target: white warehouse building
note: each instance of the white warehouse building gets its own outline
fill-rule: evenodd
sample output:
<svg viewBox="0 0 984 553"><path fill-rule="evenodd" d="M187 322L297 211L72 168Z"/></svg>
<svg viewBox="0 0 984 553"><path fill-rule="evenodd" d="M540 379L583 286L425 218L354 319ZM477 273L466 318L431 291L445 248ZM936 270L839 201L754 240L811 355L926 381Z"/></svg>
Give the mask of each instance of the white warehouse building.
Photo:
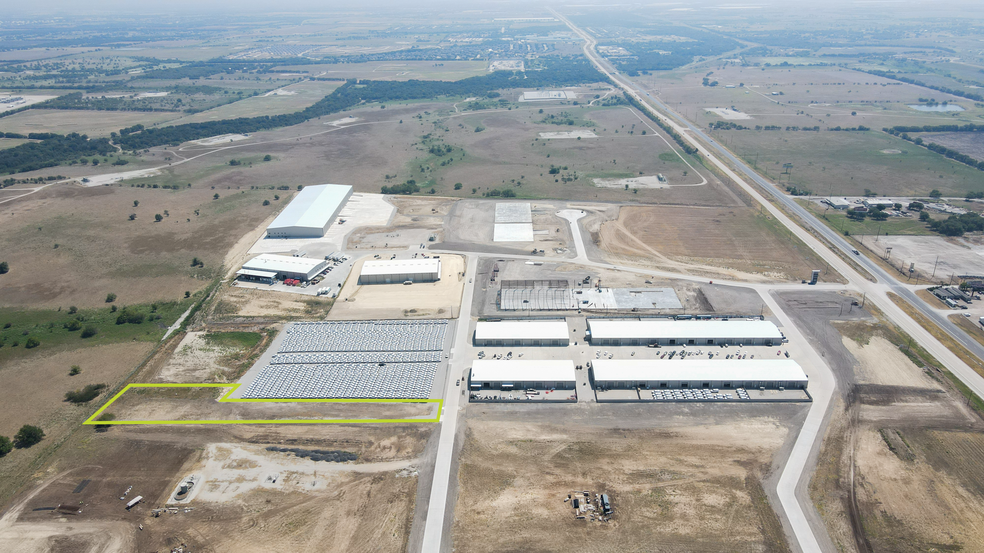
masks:
<svg viewBox="0 0 984 553"><path fill-rule="evenodd" d="M431 258L417 259L389 260L368 260L363 263L359 278L359 284L387 284L411 282L415 283L440 281L441 265L440 258L436 256Z"/></svg>
<svg viewBox="0 0 984 553"><path fill-rule="evenodd" d="M330 261L271 254L262 254L244 263L237 275L244 280L272 281L288 278L306 281L310 280L325 269Z"/></svg>
<svg viewBox="0 0 984 553"><path fill-rule="evenodd" d="M324 184L304 187L267 228L267 238L322 238L354 191L351 185Z"/></svg>
<svg viewBox="0 0 984 553"><path fill-rule="evenodd" d="M650 389L663 388L768 388L807 389L808 378L799 364L789 359L719 360L701 359L665 360L620 360L601 359L590 361L594 386L610 389L646 388Z"/></svg>
<svg viewBox="0 0 984 553"><path fill-rule="evenodd" d="M774 323L762 320L710 320L636 319L631 320L589 319L587 323L589 340L593 346L634 346L655 344L662 345L763 345L770 346L783 343L786 339Z"/></svg>
<svg viewBox="0 0 984 553"><path fill-rule="evenodd" d="M559 346L568 346L570 343L568 327L565 320L506 321L477 322L474 338L474 345L480 347Z"/></svg>
<svg viewBox="0 0 984 553"><path fill-rule="evenodd" d="M539 389L574 389L576 385L576 374L573 360L492 360L486 359L473 361L469 379L469 389L505 390L534 388Z"/></svg>

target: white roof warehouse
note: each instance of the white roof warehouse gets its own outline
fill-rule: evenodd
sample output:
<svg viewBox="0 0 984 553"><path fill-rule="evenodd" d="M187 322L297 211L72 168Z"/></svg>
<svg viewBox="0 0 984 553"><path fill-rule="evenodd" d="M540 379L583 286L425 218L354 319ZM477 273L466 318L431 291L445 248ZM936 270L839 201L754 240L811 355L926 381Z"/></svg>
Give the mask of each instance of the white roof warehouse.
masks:
<svg viewBox="0 0 984 553"><path fill-rule="evenodd" d="M600 359L592 361L591 368L595 385L607 388L632 388L636 387L651 388L761 388L807 388L808 378L799 364L789 359L718 360L702 359L666 360L616 360Z"/></svg>
<svg viewBox="0 0 984 553"><path fill-rule="evenodd" d="M571 389L575 387L576 380L574 363L570 360L489 360L473 360L470 378L470 387L475 388L481 387L486 389L531 388L541 389L546 388Z"/></svg>
<svg viewBox="0 0 984 553"><path fill-rule="evenodd" d="M782 343L785 338L773 322L759 320L687 320L683 321L667 319L619 320L599 319L589 319L587 323L589 336L592 345L603 345L622 346L658 344L663 345L711 345L732 344L755 345L772 345Z"/></svg>
<svg viewBox="0 0 984 553"><path fill-rule="evenodd" d="M277 279L291 278L301 280L309 280L318 274L327 267L329 261L271 254L262 254L244 263L238 274L247 275L262 273L275 273Z"/></svg>
<svg viewBox="0 0 984 553"><path fill-rule="evenodd" d="M474 339L476 346L492 347L497 346L568 346L570 342L568 327L565 320L537 320L533 321L513 321L477 322Z"/></svg>
<svg viewBox="0 0 984 553"><path fill-rule="evenodd" d="M363 263L359 278L359 284L381 284L402 283L408 281L415 282L435 282L440 280L441 263L439 257L432 258L391 260L368 260Z"/></svg>
<svg viewBox="0 0 984 553"><path fill-rule="evenodd" d="M351 185L324 184L304 187L267 228L267 236L273 238L312 238L322 237L354 191Z"/></svg>

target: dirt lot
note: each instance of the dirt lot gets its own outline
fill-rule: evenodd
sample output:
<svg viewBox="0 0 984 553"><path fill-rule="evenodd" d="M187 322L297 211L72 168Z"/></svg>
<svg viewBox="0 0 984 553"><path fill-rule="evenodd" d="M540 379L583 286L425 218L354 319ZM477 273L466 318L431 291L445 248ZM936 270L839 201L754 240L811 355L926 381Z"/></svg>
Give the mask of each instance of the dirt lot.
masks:
<svg viewBox="0 0 984 553"><path fill-rule="evenodd" d="M115 292L121 305L184 297L184 291L197 291L215 274L230 248L271 214L277 206L261 206L268 193L251 190L215 190L198 185L177 191L113 186L89 188L60 185L3 206L0 215L0 248L11 269L0 282L0 303L11 306L56 307L72 304L82 307L105 306L106 293ZM190 267L194 256L203 261L205 268ZM154 216L165 212L169 214L158 224ZM129 220L129 215L136 213L136 220ZM212 199L217 192L220 200Z"/></svg>
<svg viewBox="0 0 984 553"><path fill-rule="evenodd" d="M918 367L905 353L905 340L887 327L868 320L835 324L843 335L842 344L856 360L854 375L843 399L836 404L811 485L811 495L835 545L842 551L876 551L979 550L984 512L984 495L980 480L979 451L984 445L984 423L968 409L964 400L935 369ZM914 359L921 359L913 349Z"/></svg>
<svg viewBox="0 0 984 553"><path fill-rule="evenodd" d="M85 550L92 546L101 551L167 551L184 543L186 550L221 550L264 551L289 549L299 551L403 551L408 537L417 483L415 466L431 427L396 426L378 427L290 427L252 426L232 428L115 428L102 434L85 428L63 450L63 454L40 473L35 495L23 497L0 523L0 544L17 544L16 551ZM177 484L192 473L204 477L199 494L176 513L153 518L150 510L166 503ZM297 458L293 454L265 451L267 444L295 448L348 451L359 455L357 462L343 465ZM128 512L118 498L132 485L128 498L143 495L144 502ZM80 515L57 515L46 509L60 504L74 505L83 509ZM73 493L81 482L88 480L79 493Z"/></svg>
<svg viewBox="0 0 984 553"><path fill-rule="evenodd" d="M368 256L356 262L329 315L331 320L346 320L418 318L452 318L457 316L465 283L463 257L443 254L441 258L441 280L433 283L415 283L409 286L401 283L360 285L357 277L361 272L363 263L373 257Z"/></svg>
<svg viewBox="0 0 984 553"><path fill-rule="evenodd" d="M896 270L901 260L907 264L915 262L916 270L927 276L932 275L935 266L935 276L933 280L948 282L951 274L968 274L973 275L984 274L984 239L978 236L971 236L950 238L939 236L881 236L876 253L884 256L884 248L892 247L891 259Z"/></svg>
<svg viewBox="0 0 984 553"><path fill-rule="evenodd" d="M254 333L212 334L202 331L186 333L172 355L154 377L154 381L183 383L202 382L226 382L236 378L240 372L245 372L249 362L260 354L265 348L274 332L266 333ZM241 334L242 338L238 340L236 334Z"/></svg>
<svg viewBox="0 0 984 553"><path fill-rule="evenodd" d="M213 319L255 318L276 320L291 319L291 320L321 318L326 314L331 304L329 300L319 299L309 296L273 291L233 287L224 287L210 314Z"/></svg>
<svg viewBox="0 0 984 553"><path fill-rule="evenodd" d="M975 133L924 133L915 135L921 137L925 141L939 144L948 148L953 149L970 156L978 160L984 160L984 133L977 132Z"/></svg>
<svg viewBox="0 0 984 553"><path fill-rule="evenodd" d="M362 227L350 234L347 240L348 247L356 247L360 249L389 248L400 248L428 244L430 237L434 236L435 241L443 241L444 229L443 230L444 218L455 204L455 200L444 198L417 198L402 196L393 196L386 199L396 207L397 211L388 227Z"/></svg>
<svg viewBox="0 0 984 553"><path fill-rule="evenodd" d="M706 208L660 207L622 207L618 219L601 225L598 243L605 252L652 266L681 270L696 274L725 275L730 278L761 281L765 280L780 281L808 279L813 269L825 269L826 264L804 245L789 239L770 217L746 207ZM821 281L836 281L836 275L832 273L826 276L821 273ZM701 232L692 232L699 227Z"/></svg>
<svg viewBox="0 0 984 553"><path fill-rule="evenodd" d="M459 492L455 514L454 543L455 551L569 551L574 543L581 551L789 551L778 519L766 502L760 481L771 462L772 452L782 443L787 430L766 420L743 420L741 433L728 424L657 430L617 430L581 426L474 420L469 421L458 476ZM576 520L570 504L563 501L573 489L610 494L615 513L610 522Z"/></svg>

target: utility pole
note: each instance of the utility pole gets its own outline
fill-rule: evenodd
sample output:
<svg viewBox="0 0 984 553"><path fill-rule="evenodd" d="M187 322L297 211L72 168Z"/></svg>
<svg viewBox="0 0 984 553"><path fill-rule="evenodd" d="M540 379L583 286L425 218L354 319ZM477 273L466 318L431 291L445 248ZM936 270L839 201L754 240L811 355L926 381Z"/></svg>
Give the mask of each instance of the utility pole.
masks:
<svg viewBox="0 0 984 553"><path fill-rule="evenodd" d="M863 293L863 296L861 306L862 310L864 308L866 297L866 293Z"/></svg>
<svg viewBox="0 0 984 553"><path fill-rule="evenodd" d="M934 264L934 267L933 272L931 278L935 277L935 273L937 268L937 265L939 260L939 256L937 256L936 261Z"/></svg>

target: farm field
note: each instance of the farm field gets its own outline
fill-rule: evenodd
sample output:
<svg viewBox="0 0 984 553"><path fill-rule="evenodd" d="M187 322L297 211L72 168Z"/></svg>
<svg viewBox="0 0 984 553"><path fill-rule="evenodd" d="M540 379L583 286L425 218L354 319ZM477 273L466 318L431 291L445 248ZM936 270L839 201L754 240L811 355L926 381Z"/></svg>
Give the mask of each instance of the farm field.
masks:
<svg viewBox="0 0 984 553"><path fill-rule="evenodd" d="M778 126L781 130L715 130L709 134L772 180L778 180L786 163L793 163L792 176L782 175L781 185L788 183L821 194L861 195L866 187L884 195L925 195L934 187L947 194L962 195L980 185L981 172L879 131L897 125L934 125L979 122L984 110L969 100L843 68L786 67L757 68L728 66L714 68L707 78L719 81L718 87L701 86L704 73L669 72L657 79L641 76L635 81L658 96L667 106L703 127L727 120L711 112L707 108L733 108L750 118L730 122L753 128L757 126ZM955 114L918 112L907 105L920 103L920 98L948 99L966 110ZM873 130L868 132L827 131L835 127L849 128L861 125ZM819 126L821 131L784 130L788 127L809 127Z"/></svg>
<svg viewBox="0 0 984 553"><path fill-rule="evenodd" d="M269 115L278 115L299 111L313 104L322 99L340 86L342 82L330 82L308 81L285 86L269 93L251 97L194 114L188 115L169 121L169 125L177 125L181 124Z"/></svg>
<svg viewBox="0 0 984 553"><path fill-rule="evenodd" d="M977 132L969 133L920 133L913 135L921 138L925 141L939 144L946 147L960 152L970 156L978 160L984 160L984 132Z"/></svg>
<svg viewBox="0 0 984 553"><path fill-rule="evenodd" d="M34 109L8 116L0 119L0 131L26 135L30 133L47 133L68 134L74 132L96 138L109 136L111 132L118 132L120 129L138 124L142 124L148 127L180 118L184 114L177 112L141 112L78 110L55 110Z"/></svg>
<svg viewBox="0 0 984 553"><path fill-rule="evenodd" d="M643 207L625 206L620 209L617 220L603 223L598 234L598 247L610 254L634 258L636 263L700 273L722 273L732 278L746 278L774 280L795 280L808 279L813 269L825 269L826 264L802 243L791 240L787 232L768 216L748 207L708 207L704 208L665 206ZM821 271L821 281L839 281L836 273L825 274ZM701 228L701 233L693 232L693 228Z"/></svg>
<svg viewBox="0 0 984 553"><path fill-rule="evenodd" d="M764 419L744 418L742 428L755 428L754 433L738 436L725 425L651 429L604 429L591 425L506 422L469 416L458 474L458 495L453 532L455 550L468 553L512 550L567 551L574 542L584 551L605 551L614 547L622 551L711 551L730 550L789 551L779 521L765 499L761 481L775 451L785 439L786 429ZM571 503L564 500L575 489L608 494L615 512L610 521L576 520Z"/></svg>

